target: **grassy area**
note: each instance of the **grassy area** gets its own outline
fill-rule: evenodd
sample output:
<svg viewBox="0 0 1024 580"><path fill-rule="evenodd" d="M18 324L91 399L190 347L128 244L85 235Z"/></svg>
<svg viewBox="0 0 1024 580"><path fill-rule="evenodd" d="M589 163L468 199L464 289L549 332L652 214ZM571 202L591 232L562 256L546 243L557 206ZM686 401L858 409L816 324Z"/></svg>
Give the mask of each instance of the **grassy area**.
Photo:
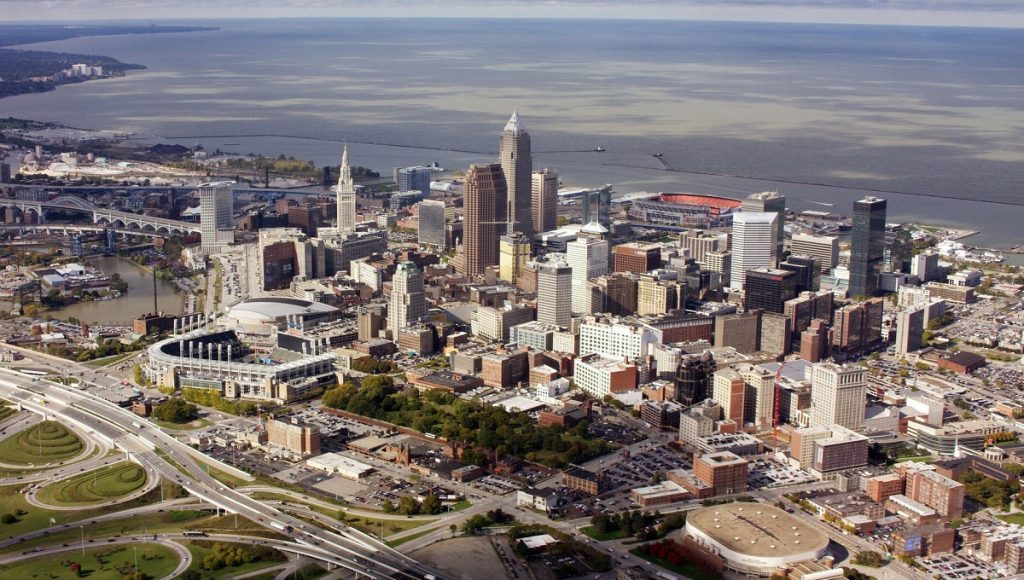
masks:
<svg viewBox="0 0 1024 580"><path fill-rule="evenodd" d="M896 463L900 463L909 461L918 462L927 462L933 460L933 456L929 455L923 456L917 456L903 457L896 460Z"/></svg>
<svg viewBox="0 0 1024 580"><path fill-rule="evenodd" d="M237 565L224 565L215 569L210 569L215 566L210 560L215 554L214 542L202 541L188 542L186 546L192 555L193 561L186 574L193 572L200 575L203 580L210 580L237 576L272 566L280 565L286 557L278 551L265 548L271 557L262 558L248 562L242 562ZM243 550L255 550L250 547L244 547Z"/></svg>
<svg viewBox="0 0 1024 580"><path fill-rule="evenodd" d="M51 505L79 505L84 506L105 503L113 499L125 496L141 488L146 484L147 476L143 468L132 462L125 461L53 483L41 489L37 497L44 503Z"/></svg>
<svg viewBox="0 0 1024 580"><path fill-rule="evenodd" d="M203 418L186 423L174 423L150 419L153 423L162 428L169 431L178 431L202 429L211 426L212 422L207 419L201 419Z"/></svg>
<svg viewBox="0 0 1024 580"><path fill-rule="evenodd" d="M95 547L87 549L84 557L77 551L23 561L0 567L0 578L64 578L87 577L93 580L119 580L135 572L134 564L137 556L138 570L148 578L164 578L172 572L179 562L177 554L169 548L158 544L132 544ZM81 566L81 572L76 576L69 569L75 562Z"/></svg>
<svg viewBox="0 0 1024 580"><path fill-rule="evenodd" d="M455 503L450 506L449 511L460 511L469 507L473 504L468 500L462 500Z"/></svg>
<svg viewBox="0 0 1024 580"><path fill-rule="evenodd" d="M1013 524L1020 525L1024 525L1024 513L1014 513L1016 514L1001 515L996 517L1008 523Z"/></svg>
<svg viewBox="0 0 1024 580"><path fill-rule="evenodd" d="M433 528L425 529L408 535L395 540L385 542L387 546L394 548L403 544L421 537L435 531L440 528L435 527Z"/></svg>
<svg viewBox="0 0 1024 580"><path fill-rule="evenodd" d="M598 541L603 541L618 540L631 536L623 529L618 529L601 533L593 526L586 526L581 528L580 527L580 532Z"/></svg>
<svg viewBox="0 0 1024 580"><path fill-rule="evenodd" d="M44 421L0 441L0 461L11 464L40 465L59 462L75 457L81 453L84 447L80 439L66 427L54 421Z"/></svg>
<svg viewBox="0 0 1024 580"><path fill-rule="evenodd" d="M5 401L0 401L0 421L5 420L17 412L14 408L8 406L6 405L10 404Z"/></svg>
<svg viewBox="0 0 1024 580"><path fill-rule="evenodd" d="M231 488L241 487L247 485L251 485L253 482L234 476L224 471L205 463L201 463L202 468L211 476L227 486Z"/></svg>
<svg viewBox="0 0 1024 580"><path fill-rule="evenodd" d="M431 523L431 520L415 519L407 519L385 520L360 516L350 516L342 511L337 519L342 522L356 529L375 537L379 536L382 532L385 536L395 534Z"/></svg>
<svg viewBox="0 0 1024 580"><path fill-rule="evenodd" d="M137 351L132 351L99 358L84 362L84 364L91 367L102 367L115 364L137 355L142 351L135 350Z"/></svg>

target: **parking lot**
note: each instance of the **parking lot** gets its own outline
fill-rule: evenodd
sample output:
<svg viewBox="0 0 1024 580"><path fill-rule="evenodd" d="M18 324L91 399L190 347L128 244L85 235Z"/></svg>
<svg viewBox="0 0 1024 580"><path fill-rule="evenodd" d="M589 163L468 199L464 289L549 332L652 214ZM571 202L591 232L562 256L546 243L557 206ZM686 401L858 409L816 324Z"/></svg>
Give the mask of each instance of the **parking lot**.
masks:
<svg viewBox="0 0 1024 580"><path fill-rule="evenodd" d="M816 481L814 477L804 471L770 460L754 460L749 465L749 480L751 489L780 487Z"/></svg>
<svg viewBox="0 0 1024 580"><path fill-rule="evenodd" d="M666 447L656 447L629 457L619 462L600 469L607 481L607 489L614 490L627 491L635 487L649 484L657 474L677 469L692 469L691 462L682 455L677 453Z"/></svg>
<svg viewBox="0 0 1024 580"><path fill-rule="evenodd" d="M946 579L993 578L1005 576L989 564L962 556L949 554L943 554L919 559L918 562L923 566L929 575Z"/></svg>

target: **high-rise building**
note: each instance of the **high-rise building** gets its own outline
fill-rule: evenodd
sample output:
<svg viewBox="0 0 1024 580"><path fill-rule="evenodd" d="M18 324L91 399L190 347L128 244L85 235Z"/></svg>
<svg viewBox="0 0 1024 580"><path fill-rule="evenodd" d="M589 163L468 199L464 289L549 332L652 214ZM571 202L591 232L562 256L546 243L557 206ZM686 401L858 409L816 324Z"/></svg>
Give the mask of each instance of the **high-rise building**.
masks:
<svg viewBox="0 0 1024 580"><path fill-rule="evenodd" d="M805 234L793 234L791 241L791 253L797 255L804 255L818 259L822 273L827 275L838 264L839 250L839 239L835 236L817 236Z"/></svg>
<svg viewBox="0 0 1024 580"><path fill-rule="evenodd" d="M474 277L482 274L485 268L498 264L498 246L500 233L506 232L506 210L507 188L501 164L479 164L471 166L464 183L464 219L463 258L460 262L463 274Z"/></svg>
<svg viewBox="0 0 1024 580"><path fill-rule="evenodd" d="M434 200L425 200L419 203L418 239L421 244L429 245L443 250L446 246L445 228L446 224L446 206L444 201Z"/></svg>
<svg viewBox="0 0 1024 580"><path fill-rule="evenodd" d="M565 262L554 262L540 266L537 273L537 322L564 327L569 326L572 317L571 308L572 284L572 276L573 270Z"/></svg>
<svg viewBox="0 0 1024 580"><path fill-rule="evenodd" d="M514 232L510 235L501 236L499 248L499 279L514 284L522 274L529 259L532 244L528 238L518 232Z"/></svg>
<svg viewBox="0 0 1024 580"><path fill-rule="evenodd" d="M755 352L759 349L760 341L760 327L761 311L754 309L739 314L719 315L714 317L714 346L719 347L734 347L739 353L747 354Z"/></svg>
<svg viewBox="0 0 1024 580"><path fill-rule="evenodd" d="M404 261L397 264L396 271L393 278L388 314L388 327L391 331L393 339L396 339L400 330L420 320L426 314L426 310L423 275L414 262Z"/></svg>
<svg viewBox="0 0 1024 580"><path fill-rule="evenodd" d="M744 421L746 389L746 384L741 374L733 368L725 368L717 371L713 374L712 389L712 398L722 409L724 419L732 420L738 425L742 425Z"/></svg>
<svg viewBox="0 0 1024 580"><path fill-rule="evenodd" d="M606 313L619 316L636 314L638 306L638 278L631 273L617 272L599 277L590 282L591 294L591 314L598 313Z"/></svg>
<svg viewBox="0 0 1024 580"><path fill-rule="evenodd" d="M821 269L819 259L814 257L792 253L785 261L779 264L779 269L784 270L788 270L796 273L796 280L795 284L797 293L808 291L817 291L820 287Z"/></svg>
<svg viewBox="0 0 1024 580"><path fill-rule="evenodd" d="M504 173L507 186L507 218L513 229L522 233L531 241L536 230L533 225L532 180L532 158L530 137L520 122L517 112L513 112L500 137L499 157L500 165Z"/></svg>
<svg viewBox="0 0 1024 580"><path fill-rule="evenodd" d="M643 315L652 314L664 314L685 306L686 294L686 288L685 284L675 279L665 277L658 274L669 273L665 271L640 275L637 285L637 314Z"/></svg>
<svg viewBox="0 0 1024 580"><path fill-rule="evenodd" d="M786 270L769 268L757 268L755 269L747 270L744 284L745 308L750 309L758 309L773 313L780 314L784 312L785 302L795 298L797 276L795 272Z"/></svg>
<svg viewBox="0 0 1024 580"><path fill-rule="evenodd" d="M717 364L709 351L703 354L691 355L682 359L676 371L675 383L676 391L676 399L685 406L694 405L708 398L711 391L711 384L713 375L717 368Z"/></svg>
<svg viewBox="0 0 1024 580"><path fill-rule="evenodd" d="M587 237L581 237L568 243L566 253L568 263L573 270L572 279L572 310L574 314L585 314L590 313L590 299L589 280L608 273L608 241Z"/></svg>
<svg viewBox="0 0 1024 580"><path fill-rule="evenodd" d="M928 282L939 278L939 270L938 254L933 252L925 252L912 257L910 268L910 273L918 278L921 283Z"/></svg>
<svg viewBox="0 0 1024 580"><path fill-rule="evenodd" d="M615 246L613 250L613 272L630 272L642 274L661 267L661 244L638 242L630 242Z"/></svg>
<svg viewBox="0 0 1024 580"><path fill-rule="evenodd" d="M693 475L704 486L713 490L712 496L726 495L745 492L748 488L748 461L729 451L718 452L695 456L693 462Z"/></svg>
<svg viewBox="0 0 1024 580"><path fill-rule="evenodd" d="M531 184L532 217L535 234L554 230L557 226L557 197L559 186L558 172L553 169L545 168L533 172Z"/></svg>
<svg viewBox="0 0 1024 580"><path fill-rule="evenodd" d="M233 209L232 191L235 183L230 181L202 183L197 188L200 202L201 245L204 252L211 254L221 252L225 246L234 242Z"/></svg>
<svg viewBox="0 0 1024 580"><path fill-rule="evenodd" d="M895 346L895 355L901 356L920 349L922 345L925 322L926 308L925 307L911 308L900 311L897 317L897 328Z"/></svg>
<svg viewBox="0 0 1024 580"><path fill-rule="evenodd" d="M337 203L337 221L336 225L339 236L355 232L356 220L356 194L350 165L347 145L345 145L342 154L339 179L336 189Z"/></svg>
<svg viewBox="0 0 1024 580"><path fill-rule="evenodd" d="M776 255L779 260L783 256L784 236L784 229L786 214L786 197L776 192L761 192L751 194L742 201L741 208L743 212L754 212L773 213L777 214L778 218L776 222L777 234L777 246Z"/></svg>
<svg viewBox="0 0 1024 580"><path fill-rule="evenodd" d="M680 247L688 252L690 257L703 264L704 263L708 252L725 252L729 250L728 238L727 234L710 234L704 230L696 229L688 230L680 234Z"/></svg>
<svg viewBox="0 0 1024 580"><path fill-rule="evenodd" d="M422 166L409 167L398 169L397 182L398 192L420 191L424 196L430 195L431 168Z"/></svg>
<svg viewBox="0 0 1024 580"><path fill-rule="evenodd" d="M878 290L878 278L882 268L885 248L885 226L887 203L884 199L869 196L854 203L851 239L850 273L849 292L851 296L874 296Z"/></svg>
<svg viewBox="0 0 1024 580"><path fill-rule="evenodd" d="M357 312L357 329L359 341L367 341L379 337L381 331L385 326L386 309L381 305L376 305L360 308Z"/></svg>
<svg viewBox="0 0 1024 580"><path fill-rule="evenodd" d="M812 363L816 363L823 360L828 357L830 343L828 334L829 330L825 321L818 319L811 320L809 327L801 333L800 350L799 357Z"/></svg>
<svg viewBox="0 0 1024 580"><path fill-rule="evenodd" d="M649 355L649 345L662 341L663 333L647 325L625 324L594 319L581 324L579 334L580 339L579 354L583 355L595 353L610 357L637 359Z"/></svg>
<svg viewBox="0 0 1024 580"><path fill-rule="evenodd" d="M303 456L320 455L320 432L318 426L299 424L296 419L289 422L271 417L267 422L266 428L268 439L268 445L282 448L295 455Z"/></svg>
<svg viewBox="0 0 1024 580"><path fill-rule="evenodd" d="M828 427L838 425L853 430L860 429L863 424L866 402L867 378L867 370L860 366L839 365L825 362L815 364L810 370L811 386L811 400L810 425Z"/></svg>
<svg viewBox="0 0 1024 580"><path fill-rule="evenodd" d="M741 212L734 215L733 220L732 262L730 287L737 289L743 288L747 271L757 268L775 268L777 260L777 226L778 214L762 212Z"/></svg>
<svg viewBox="0 0 1024 580"><path fill-rule="evenodd" d="M712 284L715 290L719 291L730 284L731 279L732 261L732 253L729 251L707 251L703 262L704 268L712 273Z"/></svg>
<svg viewBox="0 0 1024 580"><path fill-rule="evenodd" d="M11 183L11 165L7 163L0 163L0 183Z"/></svg>

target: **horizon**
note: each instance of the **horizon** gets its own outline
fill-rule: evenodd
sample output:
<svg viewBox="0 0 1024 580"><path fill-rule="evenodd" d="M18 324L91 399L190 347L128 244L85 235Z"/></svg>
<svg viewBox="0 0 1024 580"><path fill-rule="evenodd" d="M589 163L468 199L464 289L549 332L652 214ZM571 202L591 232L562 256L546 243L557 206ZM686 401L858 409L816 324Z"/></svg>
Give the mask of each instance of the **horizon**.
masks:
<svg viewBox="0 0 1024 580"><path fill-rule="evenodd" d="M983 28L1024 29L1024 5L1014 0L890 0L883 6L869 6L862 0L684 0L678 4L650 0L628 3L614 3L603 0L513 0L501 3L491 2L382 0L355 3L320 0L295 0L280 2L265 0L211 2L204 0L168 4L154 0L111 0L104 2L93 0L0 0L8 25L72 25L86 23L235 21L323 19L429 19L646 21L860 25L916 27Z"/></svg>

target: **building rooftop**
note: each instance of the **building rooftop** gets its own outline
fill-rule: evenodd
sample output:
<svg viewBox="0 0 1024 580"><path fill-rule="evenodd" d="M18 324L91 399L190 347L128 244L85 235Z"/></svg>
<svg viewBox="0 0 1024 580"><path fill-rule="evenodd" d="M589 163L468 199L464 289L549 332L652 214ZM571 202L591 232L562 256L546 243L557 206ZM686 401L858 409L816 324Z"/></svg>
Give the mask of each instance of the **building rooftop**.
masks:
<svg viewBox="0 0 1024 580"><path fill-rule="evenodd" d="M687 516L687 526L692 525L725 547L737 553L761 557L789 555L824 549L829 544L829 538L801 520L776 507L767 504L738 502L693 510Z"/></svg>

